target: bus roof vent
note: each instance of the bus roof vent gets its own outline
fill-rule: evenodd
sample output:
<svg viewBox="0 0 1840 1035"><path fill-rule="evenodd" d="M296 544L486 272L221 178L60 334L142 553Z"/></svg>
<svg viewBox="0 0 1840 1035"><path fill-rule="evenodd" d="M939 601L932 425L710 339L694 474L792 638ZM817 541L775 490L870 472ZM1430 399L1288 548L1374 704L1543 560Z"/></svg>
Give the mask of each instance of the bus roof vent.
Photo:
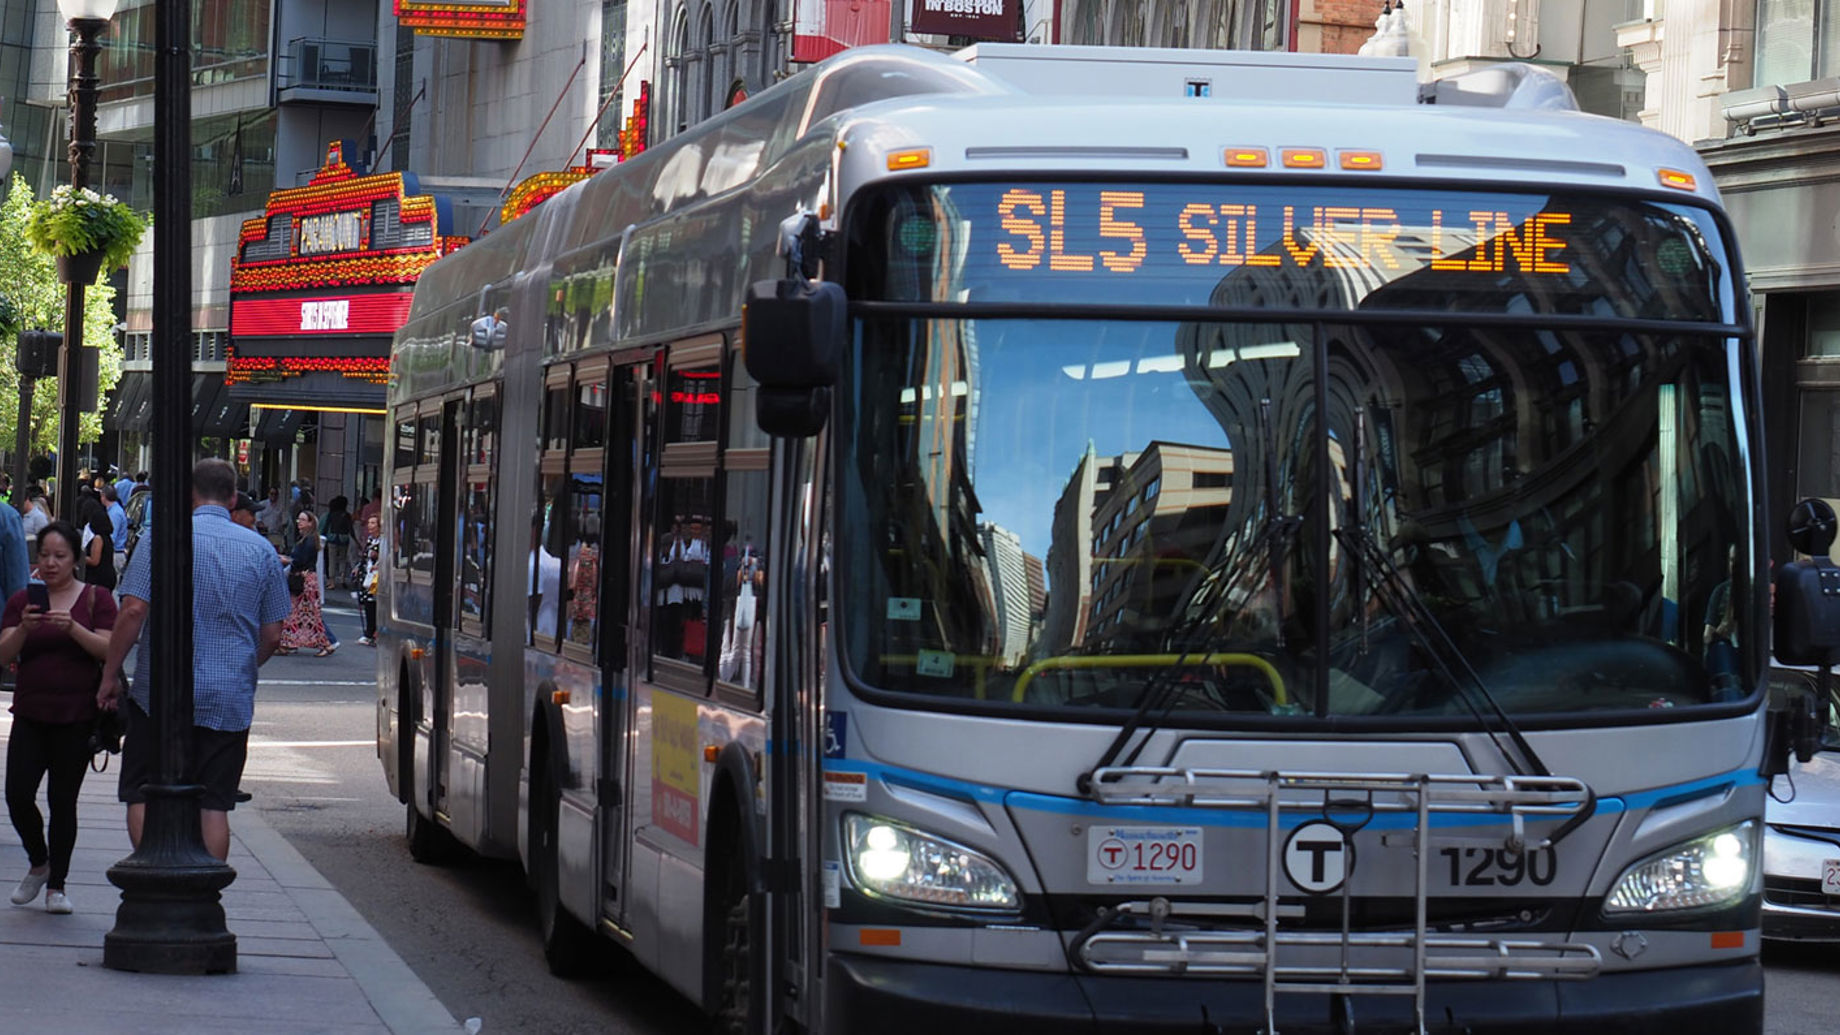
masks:
<svg viewBox="0 0 1840 1035"><path fill-rule="evenodd" d="M1500 63L1451 77L1426 83L1420 87L1420 102L1430 104L1498 108L1579 111L1574 95L1564 81L1551 71L1525 63Z"/></svg>
<svg viewBox="0 0 1840 1035"><path fill-rule="evenodd" d="M956 58L1029 94L1078 96L1187 98L1224 100L1410 106L1417 97L1416 62L1410 58L1253 51L1217 51L1197 49L979 43L956 53Z"/></svg>

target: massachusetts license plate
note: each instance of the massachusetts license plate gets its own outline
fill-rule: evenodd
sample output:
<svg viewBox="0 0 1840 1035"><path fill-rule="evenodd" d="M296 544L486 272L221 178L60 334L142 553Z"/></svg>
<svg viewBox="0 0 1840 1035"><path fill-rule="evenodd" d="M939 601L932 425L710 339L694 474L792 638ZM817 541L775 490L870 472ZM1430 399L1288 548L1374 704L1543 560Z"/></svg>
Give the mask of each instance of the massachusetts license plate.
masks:
<svg viewBox="0 0 1840 1035"><path fill-rule="evenodd" d="M1822 885L1822 892L1828 896L1840 897L1840 859L1827 859L1823 862Z"/></svg>
<svg viewBox="0 0 1840 1035"><path fill-rule="evenodd" d="M1185 885L1201 883L1204 874L1202 829L1195 827L1131 827L1095 825L1088 830L1087 870L1089 884L1098 885Z"/></svg>

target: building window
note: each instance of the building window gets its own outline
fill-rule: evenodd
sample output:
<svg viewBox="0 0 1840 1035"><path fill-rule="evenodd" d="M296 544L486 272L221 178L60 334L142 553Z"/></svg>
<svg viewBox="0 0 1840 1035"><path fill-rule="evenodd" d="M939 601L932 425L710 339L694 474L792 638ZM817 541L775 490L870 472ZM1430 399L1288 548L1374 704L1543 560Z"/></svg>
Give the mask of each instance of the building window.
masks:
<svg viewBox="0 0 1840 1035"><path fill-rule="evenodd" d="M1755 37L1755 82L1760 85L1798 83L1833 75L1840 66L1840 5L1827 0L1758 0Z"/></svg>
<svg viewBox="0 0 1840 1035"><path fill-rule="evenodd" d="M269 75L271 37L270 0L193 0L191 82L195 88ZM100 98L101 103L153 96L155 0L125 0L102 39L104 48L99 61ZM195 123L193 141L199 140Z"/></svg>
<svg viewBox="0 0 1840 1035"><path fill-rule="evenodd" d="M596 129L598 146L605 148L618 148L624 103L618 100L607 102L624 92L620 79L625 71L626 54L625 49L627 6L626 0L602 0L600 94L602 115Z"/></svg>

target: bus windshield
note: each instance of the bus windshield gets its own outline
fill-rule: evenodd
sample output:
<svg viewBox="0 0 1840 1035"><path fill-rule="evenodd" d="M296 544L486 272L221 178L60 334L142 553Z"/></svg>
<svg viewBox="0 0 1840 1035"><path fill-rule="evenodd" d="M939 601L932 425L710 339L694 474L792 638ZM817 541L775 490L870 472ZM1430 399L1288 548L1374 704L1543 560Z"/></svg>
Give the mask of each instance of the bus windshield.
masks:
<svg viewBox="0 0 1840 1035"><path fill-rule="evenodd" d="M1752 639L1747 454L1740 428L1737 349L1715 330L1733 310L1717 225L1703 210L1622 199L1258 188L977 183L898 188L858 204L849 227L849 296L861 305L838 407L837 634L854 677L881 691L1052 709L1133 708L1150 680L1165 681L1172 711L1325 716L1474 716L1478 691L1515 715L1687 707L1741 699L1756 685L1761 653ZM1432 246L1428 229L1462 212L1470 234ZM1105 257L1138 254L1129 271L1106 269ZM1179 319L1155 306L1193 307Z"/></svg>

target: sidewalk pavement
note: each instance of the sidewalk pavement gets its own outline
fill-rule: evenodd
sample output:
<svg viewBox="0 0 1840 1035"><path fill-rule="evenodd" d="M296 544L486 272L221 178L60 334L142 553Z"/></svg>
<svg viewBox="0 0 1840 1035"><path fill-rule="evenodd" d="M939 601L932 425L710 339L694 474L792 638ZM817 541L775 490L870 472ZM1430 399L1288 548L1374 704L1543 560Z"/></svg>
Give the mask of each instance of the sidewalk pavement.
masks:
<svg viewBox="0 0 1840 1035"><path fill-rule="evenodd" d="M230 863L238 877L221 893L229 930L237 937L237 972L228 975L172 976L118 972L102 966L104 936L114 925L120 890L107 881L106 870L131 852L122 807L116 800L116 758L107 773L88 773L79 800L78 837L66 890L76 910L71 916L45 913L42 894L29 906L0 903L0 1032L151 1033L454 1033L461 1030L454 1018L356 910L290 845L247 805L231 813ZM29 865L12 824L0 823L0 894L9 894ZM0 745L10 730L10 693L0 694Z"/></svg>

